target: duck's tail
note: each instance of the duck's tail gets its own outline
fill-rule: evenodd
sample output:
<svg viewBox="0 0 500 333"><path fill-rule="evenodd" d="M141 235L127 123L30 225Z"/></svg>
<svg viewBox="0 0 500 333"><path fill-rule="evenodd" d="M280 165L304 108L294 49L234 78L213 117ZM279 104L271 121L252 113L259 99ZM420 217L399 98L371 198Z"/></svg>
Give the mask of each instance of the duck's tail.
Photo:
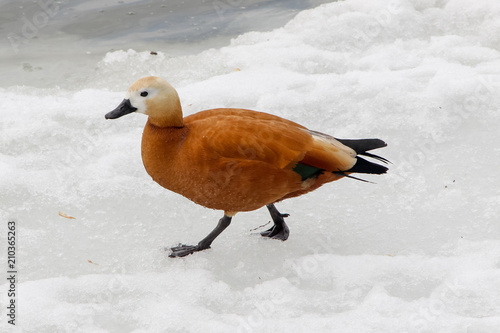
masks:
<svg viewBox="0 0 500 333"><path fill-rule="evenodd" d="M391 163L383 157L367 152L374 149L381 148L388 145L382 140L378 139L336 139L336 140L349 147L353 149L357 154L369 157L375 159L384 163ZM387 172L388 168L382 165L368 161L360 156L356 156L356 163L351 169L341 172L344 173L355 173L378 174L383 174Z"/></svg>

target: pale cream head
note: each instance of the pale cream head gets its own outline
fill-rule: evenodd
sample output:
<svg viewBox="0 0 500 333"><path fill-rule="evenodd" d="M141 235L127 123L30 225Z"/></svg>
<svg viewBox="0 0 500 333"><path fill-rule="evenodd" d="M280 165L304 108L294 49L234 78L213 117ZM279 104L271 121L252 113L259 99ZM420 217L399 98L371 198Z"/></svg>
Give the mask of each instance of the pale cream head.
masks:
<svg viewBox="0 0 500 333"><path fill-rule="evenodd" d="M129 113L134 112L142 113L147 115L151 124L160 127L183 127L183 118L181 104L176 90L167 82L159 77L149 76L140 79L133 83L129 89L122 104L114 110L106 115L106 119L114 119Z"/></svg>

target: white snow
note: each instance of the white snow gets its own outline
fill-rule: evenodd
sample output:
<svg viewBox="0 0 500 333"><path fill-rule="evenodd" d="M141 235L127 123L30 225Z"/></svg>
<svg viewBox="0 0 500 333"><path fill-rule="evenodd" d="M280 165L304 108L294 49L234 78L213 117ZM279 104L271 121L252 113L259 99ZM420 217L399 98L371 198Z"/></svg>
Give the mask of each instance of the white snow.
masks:
<svg viewBox="0 0 500 333"><path fill-rule="evenodd" d="M493 0L423 0L373 1L346 0L303 11L283 27L269 32L252 32L241 35L225 47L178 58L127 49L106 54L84 84L63 83L43 89L27 85L0 88L0 205L2 267L6 261L6 222L13 219L17 223L18 305L17 332L428 332L483 333L500 332L500 148L500 2ZM177 88L186 114L214 107L244 107L275 114L340 138L382 138L389 146L376 152L392 161L388 175L366 177L377 185L343 179L302 197L279 203L278 210L292 214L287 220L292 234L287 242L262 239L253 229L270 220L266 209L236 215L231 226L214 242L212 249L180 259L169 259L164 248L181 243L196 243L215 226L222 213L199 206L156 185L145 172L139 154L144 115L130 115L110 122L103 115L119 104L131 82L144 75L160 75ZM13 330L6 317L7 283L0 285L0 330ZM77 218L69 219L59 216L58 212Z"/></svg>

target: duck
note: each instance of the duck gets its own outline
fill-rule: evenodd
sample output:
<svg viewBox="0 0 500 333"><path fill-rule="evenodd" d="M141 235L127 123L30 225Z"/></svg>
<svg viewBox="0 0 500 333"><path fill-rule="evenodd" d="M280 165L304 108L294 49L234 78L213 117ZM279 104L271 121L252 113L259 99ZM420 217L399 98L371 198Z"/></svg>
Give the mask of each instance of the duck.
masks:
<svg viewBox="0 0 500 333"><path fill-rule="evenodd" d="M318 188L323 185L346 177L366 181L351 175L352 173L371 174L383 174L387 172L387 167L370 159L387 164L389 160L368 152L388 145L382 140L373 138L367 139L340 139L308 128L292 121L264 112L234 108L218 108L201 111L184 117L179 96L175 88L163 79L155 76L147 76L134 82L119 105L105 115L105 119L116 119L131 113L141 113L148 116L143 132L141 146L142 160L146 171L153 180L164 188L179 194L202 206L225 212L215 228L204 238L195 245L180 244L171 248L169 257L181 257L211 248L212 242L229 226L236 213L252 211L266 206L274 223L271 228L260 233L264 237L286 241L289 236L289 228L283 219L290 215L280 213L274 204L286 199L301 196Z"/></svg>

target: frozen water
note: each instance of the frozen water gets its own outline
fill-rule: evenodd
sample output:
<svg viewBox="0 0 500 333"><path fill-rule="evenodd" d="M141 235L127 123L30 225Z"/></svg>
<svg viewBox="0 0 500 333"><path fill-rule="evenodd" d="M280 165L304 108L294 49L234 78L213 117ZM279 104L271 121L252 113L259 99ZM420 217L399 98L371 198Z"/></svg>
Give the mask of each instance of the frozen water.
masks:
<svg viewBox="0 0 500 333"><path fill-rule="evenodd" d="M263 31L272 29L283 25L300 11L331 0L302 0L298 1L284 0L185 0L181 1L151 0L118 1L114 0L88 0L82 1L60 0L3 0L0 4L0 56L3 60L0 64L0 86L25 84L28 80L30 86L41 87L59 85L64 82L75 87L75 83L84 80L104 53L114 50L127 49L162 51L169 56L177 56L200 52L205 49L224 46L233 38L247 31Z"/></svg>
<svg viewBox="0 0 500 333"><path fill-rule="evenodd" d="M375 1L347 0L303 11L285 25L269 32L249 32L232 39L228 45L181 57L124 48L104 54L85 77L39 88L26 84L0 87L0 184L1 220L18 222L18 330L24 332L409 332L500 333L500 182L499 117L500 97L500 4L496 1ZM393 162L387 175L369 177L376 185L344 179L307 195L278 204L278 209L289 214L290 237L286 242L261 239L252 229L269 221L266 209L238 214L210 250L181 259L169 259L164 249L180 242L196 243L214 227L222 212L208 210L158 186L145 174L140 157L140 140L145 117L133 115L106 122L103 115L119 103L129 85L139 77L152 74L163 77L177 88L186 114L213 107L244 107L272 113L341 138L381 137L390 144L379 153ZM7 283L0 288L2 303L0 328L7 328L5 303ZM58 215L58 211L76 218L71 220Z"/></svg>

